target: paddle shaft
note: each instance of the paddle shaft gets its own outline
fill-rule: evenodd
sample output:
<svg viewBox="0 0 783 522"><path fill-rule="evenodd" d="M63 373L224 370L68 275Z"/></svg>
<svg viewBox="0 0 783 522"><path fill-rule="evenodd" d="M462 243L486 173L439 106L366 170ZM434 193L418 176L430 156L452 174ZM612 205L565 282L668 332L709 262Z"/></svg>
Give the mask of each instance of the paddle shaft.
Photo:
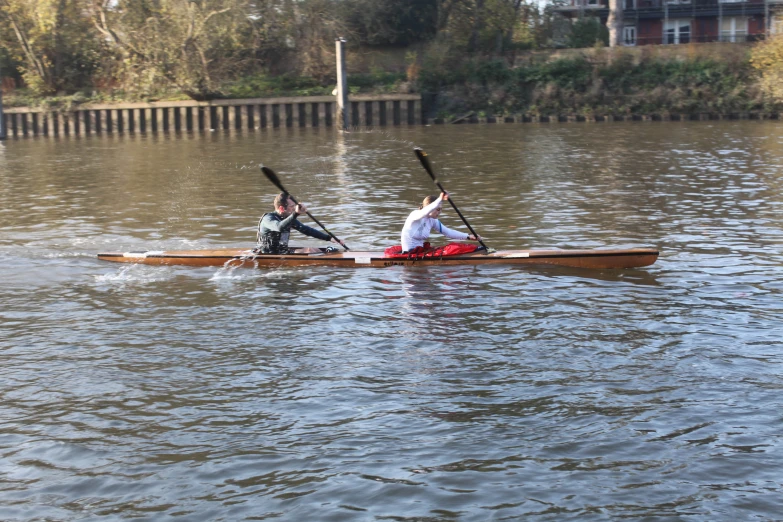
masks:
<svg viewBox="0 0 783 522"><path fill-rule="evenodd" d="M415 148L414 151L423 166L441 192L446 193L446 191L442 185L437 179L432 168L426 153L420 148ZM489 249L483 242L457 207L450 195L448 201L466 226L481 245L489 252Z"/></svg>
<svg viewBox="0 0 783 522"><path fill-rule="evenodd" d="M306 215L322 228L325 232L333 238L347 251L350 249L347 246L341 243L339 239L332 233L317 219L312 215L309 211L305 210ZM296 204L298 205L297 200L289 193L288 197Z"/></svg>
<svg viewBox="0 0 783 522"><path fill-rule="evenodd" d="M286 193L293 202L298 205L298 201L285 189L274 171L267 167L261 165L261 169L265 176L282 192ZM306 215L322 228L328 235L336 241L347 251L350 249L343 243L319 221L309 211L305 210Z"/></svg>

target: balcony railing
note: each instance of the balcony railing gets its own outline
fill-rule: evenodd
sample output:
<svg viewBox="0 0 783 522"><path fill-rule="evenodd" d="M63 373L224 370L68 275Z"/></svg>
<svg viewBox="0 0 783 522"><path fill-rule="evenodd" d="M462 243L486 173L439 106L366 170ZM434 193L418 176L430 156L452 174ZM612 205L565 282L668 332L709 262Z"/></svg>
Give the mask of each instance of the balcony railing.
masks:
<svg viewBox="0 0 783 522"><path fill-rule="evenodd" d="M726 34L719 36L687 36L679 35L677 42L668 42L666 35L641 37L636 38L635 42L625 42L625 46L664 45L671 45L695 43L704 43L727 42L736 43L760 41L765 38L765 34L736 34Z"/></svg>
<svg viewBox="0 0 783 522"><path fill-rule="evenodd" d="M661 9L665 7L683 7L687 6L707 8L708 7L717 8L718 4L741 4L763 6L766 0L618 0L622 3L624 10L632 10ZM594 10L609 9L608 0L572 0L569 4L556 7L558 11ZM783 0L767 0L773 4L778 3L783 5Z"/></svg>

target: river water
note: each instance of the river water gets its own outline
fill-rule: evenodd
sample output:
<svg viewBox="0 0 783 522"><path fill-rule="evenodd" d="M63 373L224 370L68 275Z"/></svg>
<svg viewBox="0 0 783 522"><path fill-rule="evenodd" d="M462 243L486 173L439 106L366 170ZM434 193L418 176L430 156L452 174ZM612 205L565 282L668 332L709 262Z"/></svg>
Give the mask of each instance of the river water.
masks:
<svg viewBox="0 0 783 522"><path fill-rule="evenodd" d="M783 127L777 122L716 122L450 126L357 130L346 135L315 129L181 135L9 140L0 144L0 520L56 520L516 520L774 520L783 514L783 257ZM403 220L434 187L411 150L423 146L461 211L492 248L587 248L653 246L661 249L659 262L645 269L609 271L516 267L244 269L133 266L98 261L98 251L253 246L257 218L272 207L275 190L256 168L263 161L352 251L397 245ZM445 206L443 223L465 231L454 211ZM294 233L296 245L319 245Z"/></svg>

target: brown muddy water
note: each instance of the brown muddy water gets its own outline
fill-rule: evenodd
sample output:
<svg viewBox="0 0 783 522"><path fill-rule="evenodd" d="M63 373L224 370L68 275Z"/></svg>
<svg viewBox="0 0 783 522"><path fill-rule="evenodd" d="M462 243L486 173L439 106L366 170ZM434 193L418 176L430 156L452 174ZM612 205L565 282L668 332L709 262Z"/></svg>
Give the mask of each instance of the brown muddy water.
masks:
<svg viewBox="0 0 783 522"><path fill-rule="evenodd" d="M354 131L347 135L315 129L173 135L8 140L0 143L0 517L4 520L514 520L774 520L783 514L783 341L783 126L775 122L716 122L453 126ZM355 251L397 245L403 220L434 187L411 151L423 146L460 209L491 248L544 248L659 247L662 257L648 269L617 271L500 267L263 270L116 265L95 259L97 251L253 246L258 216L270 210L275 190L256 168L260 162L274 168L289 190ZM443 223L464 230L456 214L446 207Z"/></svg>

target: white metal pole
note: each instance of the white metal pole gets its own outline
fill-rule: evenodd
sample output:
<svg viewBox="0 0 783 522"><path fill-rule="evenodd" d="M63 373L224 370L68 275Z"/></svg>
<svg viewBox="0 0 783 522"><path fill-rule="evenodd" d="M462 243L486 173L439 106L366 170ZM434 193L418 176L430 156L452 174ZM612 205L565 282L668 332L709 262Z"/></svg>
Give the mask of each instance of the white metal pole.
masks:
<svg viewBox="0 0 783 522"><path fill-rule="evenodd" d="M771 24L770 15L769 0L765 0L764 5L765 3L765 39L769 39L770 35Z"/></svg>
<svg viewBox="0 0 783 522"><path fill-rule="evenodd" d="M337 38L336 43L337 86L337 91L336 95L337 101L337 125L340 130L345 130L349 128L348 93L345 52L345 46L346 40L342 38Z"/></svg>
<svg viewBox="0 0 783 522"><path fill-rule="evenodd" d="M6 139L6 131L5 120L3 111L2 96L2 76L0 76L0 140Z"/></svg>

